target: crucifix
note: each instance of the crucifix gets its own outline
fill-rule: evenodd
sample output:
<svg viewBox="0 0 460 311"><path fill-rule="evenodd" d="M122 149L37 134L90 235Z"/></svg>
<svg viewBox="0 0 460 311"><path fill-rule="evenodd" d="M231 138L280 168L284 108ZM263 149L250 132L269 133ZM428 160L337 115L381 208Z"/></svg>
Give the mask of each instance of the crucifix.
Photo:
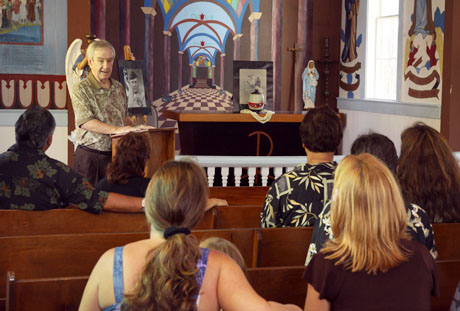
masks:
<svg viewBox="0 0 460 311"><path fill-rule="evenodd" d="M296 105L295 101L297 100L298 96L298 84L299 84L296 78L297 69L298 67L297 65L298 53L301 53L304 49L296 46L298 45L295 42L293 48L287 48L287 51L295 53L294 54L294 61L293 80L292 80L294 83L294 106Z"/></svg>

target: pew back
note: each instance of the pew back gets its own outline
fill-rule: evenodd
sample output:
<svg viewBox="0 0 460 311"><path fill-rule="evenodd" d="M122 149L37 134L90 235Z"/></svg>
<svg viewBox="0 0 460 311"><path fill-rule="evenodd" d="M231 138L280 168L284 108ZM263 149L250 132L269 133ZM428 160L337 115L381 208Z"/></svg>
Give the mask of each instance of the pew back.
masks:
<svg viewBox="0 0 460 311"><path fill-rule="evenodd" d="M309 245L313 231L313 227L302 227L298 228L266 228L258 230L259 238L257 265L259 267L292 266L297 266L304 265Z"/></svg>
<svg viewBox="0 0 460 311"><path fill-rule="evenodd" d="M241 205L256 205L263 206L265 199L265 197L268 191L269 187L255 186L257 187L210 187L210 197L223 199L227 200L228 204L232 206Z"/></svg>
<svg viewBox="0 0 460 311"><path fill-rule="evenodd" d="M89 276L64 277L54 278L28 279L20 279L16 280L14 272L8 272L7 277L7 288L6 311L28 311L32 310L39 311L74 311L78 309L82 295Z"/></svg>
<svg viewBox="0 0 460 311"><path fill-rule="evenodd" d="M432 225L433 227L434 235L436 246L438 250L438 260L452 260L450 259L460 260L460 243L458 243L458 237L460 237L460 223L436 223Z"/></svg>
<svg viewBox="0 0 460 311"><path fill-rule="evenodd" d="M260 225L260 215L262 210L262 206L258 205L254 205L250 206L226 206L216 207L213 209L214 213L214 229L235 228L258 228Z"/></svg>
<svg viewBox="0 0 460 311"><path fill-rule="evenodd" d="M98 215L85 212L78 209L70 208L41 211L7 210L0 210L0 237L11 236L23 236L36 235L59 234L100 233L133 232L141 232L145 233L150 232L150 226L147 221L144 213L126 213L104 212ZM205 212L202 221L193 229L212 229L214 218L212 210Z"/></svg>

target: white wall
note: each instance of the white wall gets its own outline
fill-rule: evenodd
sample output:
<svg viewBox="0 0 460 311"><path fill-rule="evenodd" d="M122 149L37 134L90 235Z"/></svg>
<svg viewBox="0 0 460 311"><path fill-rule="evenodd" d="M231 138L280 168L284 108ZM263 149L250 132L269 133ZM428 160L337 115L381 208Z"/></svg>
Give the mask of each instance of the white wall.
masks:
<svg viewBox="0 0 460 311"><path fill-rule="evenodd" d="M57 126L54 133L53 138L53 142L49 149L47 150L46 154L52 158L56 159L66 164L67 164L68 155L67 146L67 126ZM15 143L15 137L14 126L0 126L1 139L0 142L0 153L5 152L9 147Z"/></svg>
<svg viewBox="0 0 460 311"><path fill-rule="evenodd" d="M50 110L56 121L56 127L51 146L45 154L66 164L68 163L67 136L67 110ZM21 109L0 109L0 153L5 152L9 147L15 143L15 134L14 125L19 117L25 110Z"/></svg>
<svg viewBox="0 0 460 311"><path fill-rule="evenodd" d="M399 154L401 141L400 136L401 132L406 128L410 126L415 122L419 121L423 122L439 131L440 129L440 119L426 118L378 113L361 111L344 110L340 108L340 112L346 114L346 127L344 131L342 153L345 154L349 154L352 143L359 135L368 133L370 130L387 136L393 141Z"/></svg>

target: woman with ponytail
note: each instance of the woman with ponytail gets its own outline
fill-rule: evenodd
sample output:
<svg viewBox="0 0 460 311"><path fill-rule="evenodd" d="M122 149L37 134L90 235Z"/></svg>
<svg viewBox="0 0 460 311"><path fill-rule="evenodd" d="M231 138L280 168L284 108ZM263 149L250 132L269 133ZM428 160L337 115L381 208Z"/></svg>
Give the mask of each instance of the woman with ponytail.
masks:
<svg viewBox="0 0 460 311"><path fill-rule="evenodd" d="M155 173L147 188L145 214L151 226L150 239L139 241L109 250L102 255L91 274L83 295L79 310L94 310L163 311L167 310L188 311L218 310L222 308L227 311L234 310L301 310L296 306L268 302L258 295L251 287L238 264L224 254L199 247L198 241L190 234L190 230L199 222L205 210L208 194L207 181L203 170L196 163L183 161L172 161L167 163Z"/></svg>

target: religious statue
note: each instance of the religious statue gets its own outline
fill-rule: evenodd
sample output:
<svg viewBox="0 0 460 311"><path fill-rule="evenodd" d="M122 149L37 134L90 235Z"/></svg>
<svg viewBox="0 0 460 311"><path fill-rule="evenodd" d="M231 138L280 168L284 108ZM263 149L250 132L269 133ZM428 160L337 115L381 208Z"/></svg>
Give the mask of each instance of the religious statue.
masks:
<svg viewBox="0 0 460 311"><path fill-rule="evenodd" d="M82 39L75 39L69 47L66 54L66 61L65 66L66 76L66 80L70 96L73 97L73 87L77 82L86 78L90 70L86 53L86 50L81 48L82 44ZM88 45L95 40L99 40L93 35L85 35Z"/></svg>
<svg viewBox="0 0 460 311"><path fill-rule="evenodd" d="M316 68L315 69L315 64L313 60L310 60L307 65L302 74L303 88L303 93L304 109L311 108L315 108L316 88L318 84L319 74Z"/></svg>
<svg viewBox="0 0 460 311"><path fill-rule="evenodd" d="M357 37L357 24L360 2L360 0L345 0L344 4L346 13L345 28L345 37L344 46L341 57L343 63L347 63L352 61L357 58L356 35Z"/></svg>

